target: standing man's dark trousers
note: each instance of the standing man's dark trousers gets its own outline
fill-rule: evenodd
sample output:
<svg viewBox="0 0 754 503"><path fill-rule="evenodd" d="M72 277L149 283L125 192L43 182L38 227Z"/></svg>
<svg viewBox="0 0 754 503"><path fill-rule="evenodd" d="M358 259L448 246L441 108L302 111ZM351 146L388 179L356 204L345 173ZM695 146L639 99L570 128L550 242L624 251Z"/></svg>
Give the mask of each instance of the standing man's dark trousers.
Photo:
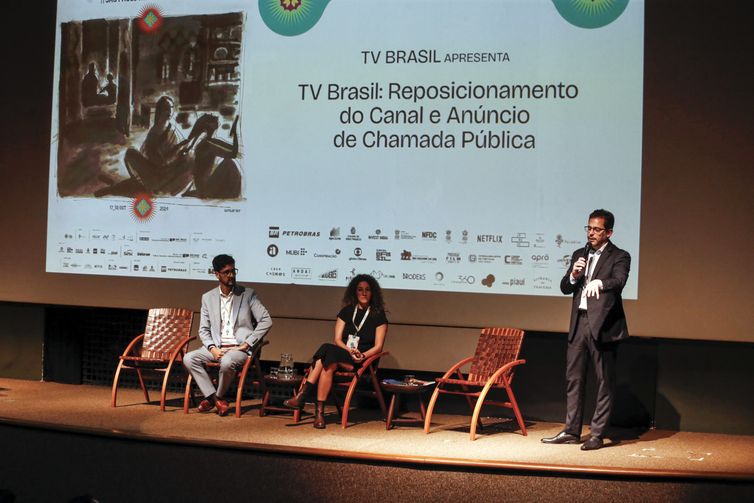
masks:
<svg viewBox="0 0 754 503"><path fill-rule="evenodd" d="M595 371L598 386L595 411L591 423L591 436L602 438L605 430L608 426L613 404L615 381L616 348L617 342L601 343L595 339L591 333L588 321L588 315L586 311L579 311L574 337L568 344L566 370L567 394L567 410L565 431L570 434L580 436L583 422L585 388L586 382L588 360L591 360Z"/></svg>

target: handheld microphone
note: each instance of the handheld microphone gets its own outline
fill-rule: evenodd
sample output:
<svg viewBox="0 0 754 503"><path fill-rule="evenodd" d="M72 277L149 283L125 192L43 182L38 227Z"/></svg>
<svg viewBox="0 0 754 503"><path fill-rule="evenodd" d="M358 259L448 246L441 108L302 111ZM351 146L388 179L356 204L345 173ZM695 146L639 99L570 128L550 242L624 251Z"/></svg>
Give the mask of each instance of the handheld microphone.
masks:
<svg viewBox="0 0 754 503"><path fill-rule="evenodd" d="M589 254L592 250L591 244L588 242L587 242L584 248L583 253L583 258L588 259L589 255Z"/></svg>

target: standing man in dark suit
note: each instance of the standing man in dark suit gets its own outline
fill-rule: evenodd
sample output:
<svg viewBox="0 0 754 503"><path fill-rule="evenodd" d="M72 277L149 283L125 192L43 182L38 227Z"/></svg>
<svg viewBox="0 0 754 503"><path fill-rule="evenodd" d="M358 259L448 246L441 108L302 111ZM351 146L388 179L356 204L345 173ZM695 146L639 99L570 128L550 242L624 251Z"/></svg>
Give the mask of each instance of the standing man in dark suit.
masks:
<svg viewBox="0 0 754 503"><path fill-rule="evenodd" d="M616 347L619 341L629 337L622 302L621 293L626 283L630 267L630 255L613 244L610 239L613 233L614 217L612 213L602 208L591 212L586 228L588 239L587 247L574 251L571 261L572 267L561 280L561 291L565 294L573 294L573 299L568 340L566 371L567 393L567 412L564 430L555 436L541 439L544 444L574 444L580 442L583 414L587 364L590 359L594 367L598 386L595 411L591 423L590 438L581 446L581 450L594 450L603 447L603 435L609 423L614 398Z"/></svg>
<svg viewBox="0 0 754 503"><path fill-rule="evenodd" d="M235 284L237 271L233 257L223 254L215 257L212 262L215 275L219 282L219 286L202 295L201 319L199 333L203 346L187 354L184 358L184 365L191 374L205 397L198 406L199 412L207 412L215 408L220 416L224 416L230 407L224 396L237 370L242 367L254 349L262 340L272 325L271 317L253 289ZM216 389L204 365L211 361L220 362L219 378Z"/></svg>

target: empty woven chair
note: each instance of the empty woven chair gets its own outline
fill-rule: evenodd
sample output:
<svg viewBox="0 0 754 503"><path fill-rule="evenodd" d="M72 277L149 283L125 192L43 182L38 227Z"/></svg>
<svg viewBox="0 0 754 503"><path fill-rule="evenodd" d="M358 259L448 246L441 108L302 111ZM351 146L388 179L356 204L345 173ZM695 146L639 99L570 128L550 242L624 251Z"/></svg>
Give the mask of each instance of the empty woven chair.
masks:
<svg viewBox="0 0 754 503"><path fill-rule="evenodd" d="M470 428L470 438L475 441L480 412L483 404L493 405L512 409L523 435L527 435L526 428L511 386L516 367L526 362L518 358L524 335L524 330L509 328L484 328L481 332L474 356L463 359L454 365L440 378L436 379L437 385L430 401L425 419L424 432L429 433L434 406L440 394L452 394L465 396L473 410ZM498 401L486 400L488 393L492 389L503 389L507 393L508 401ZM470 363L471 367L465 378L460 369ZM476 398L476 403L472 406L472 397Z"/></svg>
<svg viewBox="0 0 754 503"><path fill-rule="evenodd" d="M127 369L136 371L146 402L150 401L148 391L144 383L142 371L146 370L158 372L163 374L160 402L160 410L165 411L165 399L167 386L171 371L176 364L180 365L185 354L189 343L194 337L190 336L193 319L193 312L187 309L177 308L155 308L149 310L148 316L144 333L134 338L120 357L113 381L111 401L111 406L116 408L117 390L121 371Z"/></svg>

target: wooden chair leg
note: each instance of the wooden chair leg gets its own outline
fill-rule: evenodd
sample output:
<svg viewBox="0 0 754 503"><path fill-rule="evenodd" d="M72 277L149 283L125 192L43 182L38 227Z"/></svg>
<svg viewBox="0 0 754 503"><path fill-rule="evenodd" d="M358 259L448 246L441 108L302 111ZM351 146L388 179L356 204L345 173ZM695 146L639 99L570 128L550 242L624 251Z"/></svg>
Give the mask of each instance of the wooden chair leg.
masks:
<svg viewBox="0 0 754 503"><path fill-rule="evenodd" d="M120 373L123 366L123 361L121 360L118 365L115 372L112 389L111 398L111 406L116 408L117 394L117 390Z"/></svg>
<svg viewBox="0 0 754 503"><path fill-rule="evenodd" d="M528 436L527 432L526 427L519 408L512 389L507 383L505 388L509 398L511 405L520 428L521 428L523 436Z"/></svg>
<svg viewBox="0 0 754 503"><path fill-rule="evenodd" d="M241 404L243 396L243 389L245 384L245 380L248 373L249 366L252 362L252 358L250 356L246 361L240 374L238 383L237 388L236 398L235 417L240 419L241 411Z"/></svg>
<svg viewBox="0 0 754 503"><path fill-rule="evenodd" d="M476 437L476 429L479 422L479 418L482 406L491 387L491 383L487 383L480 393L479 397L477 399L472 418L470 426L470 440L474 441Z"/></svg>
<svg viewBox="0 0 754 503"><path fill-rule="evenodd" d="M396 406L397 398L398 393L393 393L390 403L386 420L386 430L390 430L392 426L392 421L394 414Z"/></svg>
<svg viewBox="0 0 754 503"><path fill-rule="evenodd" d="M358 383L358 378L354 377L349 387L344 401L343 408L341 415L341 425L344 430L347 426L347 421L348 415L350 408L350 403ZM383 404L384 407L384 401Z"/></svg>
<svg viewBox="0 0 754 503"><path fill-rule="evenodd" d="M135 368L136 371L138 376L139 381L147 403L150 401L148 392L143 380L142 373L141 375L141 371L139 368Z"/></svg>
<svg viewBox="0 0 754 503"><path fill-rule="evenodd" d="M173 361L171 361L168 366L164 372L164 376L162 386L160 400L160 409L163 413L165 410L166 392L170 374L173 365Z"/></svg>
<svg viewBox="0 0 754 503"><path fill-rule="evenodd" d="M433 412L434 407L440 392L439 388L440 384L438 383L433 393L428 406L425 418L424 429L424 433L427 434L429 433L431 424L431 419Z"/></svg>
<svg viewBox="0 0 754 503"><path fill-rule="evenodd" d="M339 402L335 393L332 393L333 402L334 402L338 415L341 417L343 416L343 409Z"/></svg>
<svg viewBox="0 0 754 503"><path fill-rule="evenodd" d="M191 387L193 379L191 374L189 373L186 384L184 395L184 413L187 414L189 413L189 400L190 402L192 392Z"/></svg>
<svg viewBox="0 0 754 503"><path fill-rule="evenodd" d="M254 358L254 370L256 375L256 379L255 384L258 386L259 392L263 397L267 392L267 387L266 383L264 379L264 373L262 368L260 359L258 353Z"/></svg>
<svg viewBox="0 0 754 503"><path fill-rule="evenodd" d="M374 369L370 368L370 372L371 380L377 399L383 414L383 418L387 419L387 411L383 394L377 378L376 373Z"/></svg>
<svg viewBox="0 0 754 503"><path fill-rule="evenodd" d="M260 417L264 417L266 414L266 409L269 403L270 394L269 391L265 391L264 395L263 393L262 403L260 407L259 414Z"/></svg>

